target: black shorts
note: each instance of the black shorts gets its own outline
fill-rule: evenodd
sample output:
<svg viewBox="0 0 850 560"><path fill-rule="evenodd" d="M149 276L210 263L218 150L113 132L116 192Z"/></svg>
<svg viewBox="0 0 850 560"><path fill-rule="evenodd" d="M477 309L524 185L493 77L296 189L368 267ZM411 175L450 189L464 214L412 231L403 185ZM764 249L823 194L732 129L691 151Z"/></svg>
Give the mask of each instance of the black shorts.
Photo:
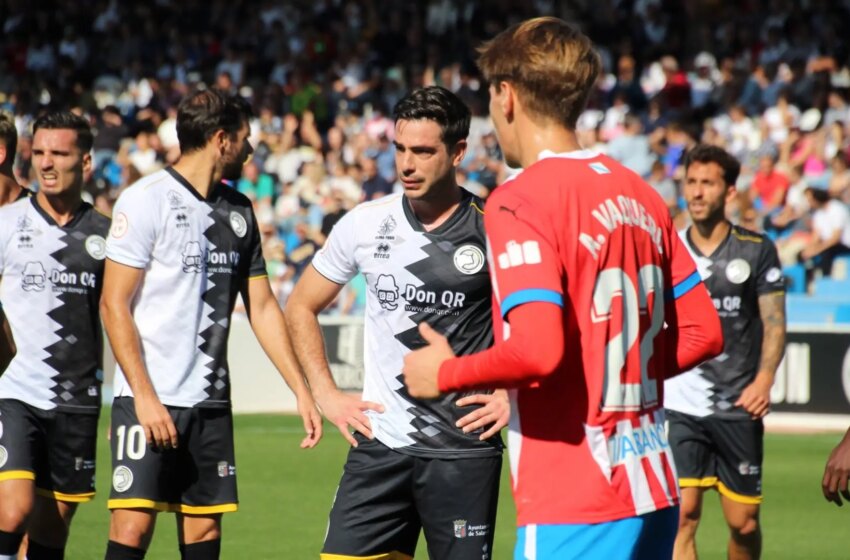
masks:
<svg viewBox="0 0 850 560"><path fill-rule="evenodd" d="M68 502L89 502L95 495L95 463L98 414L71 413L54 410L43 410L14 399L0 399L0 481L18 479L35 480L36 494Z"/></svg>
<svg viewBox="0 0 850 560"><path fill-rule="evenodd" d="M763 457L763 440L764 428L761 420L744 419L734 420L711 417L697 417L668 410L669 432L668 437L673 453L681 488L696 487L706 488L715 487L723 495L737 502L748 504L759 504L762 500L761 476Z"/></svg>
<svg viewBox="0 0 850 560"><path fill-rule="evenodd" d="M321 558L338 560L345 558L413 558L420 531L424 530L430 558L449 560L491 557L502 461L502 456L449 459L415 457L394 451L380 442L355 434L359 446L350 450L330 515L328 531Z"/></svg>
<svg viewBox="0 0 850 560"><path fill-rule="evenodd" d="M111 423L112 487L108 504L109 509L139 508L202 515L236 511L238 506L232 416L230 409L212 408L187 408L166 406L178 432L178 449L161 450L147 445L144 431L137 419L133 397L121 397L114 400Z"/></svg>

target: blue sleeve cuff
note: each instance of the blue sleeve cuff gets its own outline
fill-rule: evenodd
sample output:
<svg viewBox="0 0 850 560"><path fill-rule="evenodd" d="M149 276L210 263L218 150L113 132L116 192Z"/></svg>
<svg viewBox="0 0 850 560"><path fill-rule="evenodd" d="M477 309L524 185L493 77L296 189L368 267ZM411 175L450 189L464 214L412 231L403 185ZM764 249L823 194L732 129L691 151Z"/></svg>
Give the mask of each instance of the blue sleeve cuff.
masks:
<svg viewBox="0 0 850 560"><path fill-rule="evenodd" d="M510 310L522 304L534 302L543 302L552 303L561 307L563 306L563 295L553 290L543 289L524 289L513 293L503 299L500 306L501 314L503 318L507 315Z"/></svg>
<svg viewBox="0 0 850 560"><path fill-rule="evenodd" d="M698 271L694 271L691 275L686 278L667 292L667 300L674 300L679 298L686 294L695 287L701 283L701 277Z"/></svg>

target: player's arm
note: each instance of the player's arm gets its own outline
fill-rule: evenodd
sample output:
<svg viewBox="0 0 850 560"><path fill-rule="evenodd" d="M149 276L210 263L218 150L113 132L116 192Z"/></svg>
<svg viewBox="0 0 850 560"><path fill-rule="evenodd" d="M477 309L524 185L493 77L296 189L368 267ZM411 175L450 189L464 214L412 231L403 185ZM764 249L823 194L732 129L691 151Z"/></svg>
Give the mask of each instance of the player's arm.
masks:
<svg viewBox="0 0 850 560"><path fill-rule="evenodd" d="M564 360L565 344L563 308L563 274L557 253L552 242L554 235L546 218L539 215L530 204L508 193L495 196L488 204L485 222L491 255L497 262L491 264L491 277L500 297L499 312L510 327L510 337L483 352L455 358L446 339L423 322L419 330L430 345L405 356L405 381L412 395L422 398L434 397L443 392L489 388L522 386L551 375ZM502 252L522 252L521 263L501 262L510 259Z"/></svg>
<svg viewBox="0 0 850 560"><path fill-rule="evenodd" d="M762 242L758 261L755 267L755 281L759 312L763 328L763 335L760 360L755 378L742 392L735 406L741 406L755 418L761 418L769 412L770 392L776 373L785 351L786 327L785 302L785 282L781 272L781 265L775 246L766 239Z"/></svg>
<svg viewBox="0 0 850 560"><path fill-rule="evenodd" d="M252 328L261 346L297 399L297 406L307 434L301 443L301 448L313 448L322 436L322 421L293 351L281 309L272 291L266 276L260 276L246 280L242 293Z"/></svg>
<svg viewBox="0 0 850 560"><path fill-rule="evenodd" d="M850 479L850 429L845 434L841 441L833 450L830 455L826 464L822 482L822 491L826 500L834 502L839 506L843 505L841 498L842 495L846 501L850 501L850 490L848 490L848 479Z"/></svg>
<svg viewBox="0 0 850 560"><path fill-rule="evenodd" d="M0 305L0 376L4 372L16 354L17 349L15 344L10 325ZM0 282L2 282L2 277L0 277Z"/></svg>
<svg viewBox="0 0 850 560"><path fill-rule="evenodd" d="M349 431L349 426L369 438L373 437L369 420L363 411L368 410L383 411L383 407L375 403L367 402L339 390L333 379L325 352L325 346L318 318L319 313L329 305L338 295L342 286L328 279L318 272L314 266L310 265L305 270L287 301L285 312L286 322L295 352L303 368L313 394L323 414L338 428L340 432L354 447L358 444Z"/></svg>
<svg viewBox="0 0 850 560"><path fill-rule="evenodd" d="M770 402L770 391L774 381L776 371L784 354L786 332L785 309L785 295L783 291L770 294L760 295L758 299L759 312L764 327L760 361L757 373L751 384L745 387L735 405L741 406L755 418L760 418L768 414Z"/></svg>
<svg viewBox="0 0 850 560"><path fill-rule="evenodd" d="M665 320L666 326L664 333L670 350L666 354L666 370L668 378L688 370L722 353L724 343L721 323L715 307L692 258L669 221L667 225L669 243L670 267L670 288L665 295Z"/></svg>
<svg viewBox="0 0 850 560"><path fill-rule="evenodd" d="M142 357L140 337L131 310L131 302L141 283L144 271L107 259L105 265L103 288L100 304L101 318L115 357L134 395L136 413L140 424L144 429L148 443L161 448L178 447L178 434L170 415L159 399L148 374Z"/></svg>

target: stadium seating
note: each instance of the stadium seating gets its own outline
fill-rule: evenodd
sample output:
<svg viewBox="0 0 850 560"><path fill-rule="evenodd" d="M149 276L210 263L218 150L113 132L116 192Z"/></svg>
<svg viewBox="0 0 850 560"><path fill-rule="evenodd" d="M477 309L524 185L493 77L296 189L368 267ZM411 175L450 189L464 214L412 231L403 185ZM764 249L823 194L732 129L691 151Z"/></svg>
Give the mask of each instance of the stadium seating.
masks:
<svg viewBox="0 0 850 560"><path fill-rule="evenodd" d="M850 324L850 296L845 292L845 297L835 297L823 295L808 295L789 293L786 299L786 312L789 323L806 324Z"/></svg>

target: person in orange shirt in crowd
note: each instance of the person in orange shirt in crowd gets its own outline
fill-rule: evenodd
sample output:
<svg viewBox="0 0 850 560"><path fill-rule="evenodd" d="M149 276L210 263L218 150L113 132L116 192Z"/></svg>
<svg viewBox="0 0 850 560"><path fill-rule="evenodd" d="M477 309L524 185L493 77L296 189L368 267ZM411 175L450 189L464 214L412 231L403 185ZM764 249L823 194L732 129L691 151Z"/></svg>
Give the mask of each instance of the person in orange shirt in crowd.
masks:
<svg viewBox="0 0 850 560"><path fill-rule="evenodd" d="M773 153L763 153L759 159L759 166L750 188L751 199L756 207L764 214L771 214L784 206L786 194L790 186L790 181L784 174L776 170L777 155Z"/></svg>

